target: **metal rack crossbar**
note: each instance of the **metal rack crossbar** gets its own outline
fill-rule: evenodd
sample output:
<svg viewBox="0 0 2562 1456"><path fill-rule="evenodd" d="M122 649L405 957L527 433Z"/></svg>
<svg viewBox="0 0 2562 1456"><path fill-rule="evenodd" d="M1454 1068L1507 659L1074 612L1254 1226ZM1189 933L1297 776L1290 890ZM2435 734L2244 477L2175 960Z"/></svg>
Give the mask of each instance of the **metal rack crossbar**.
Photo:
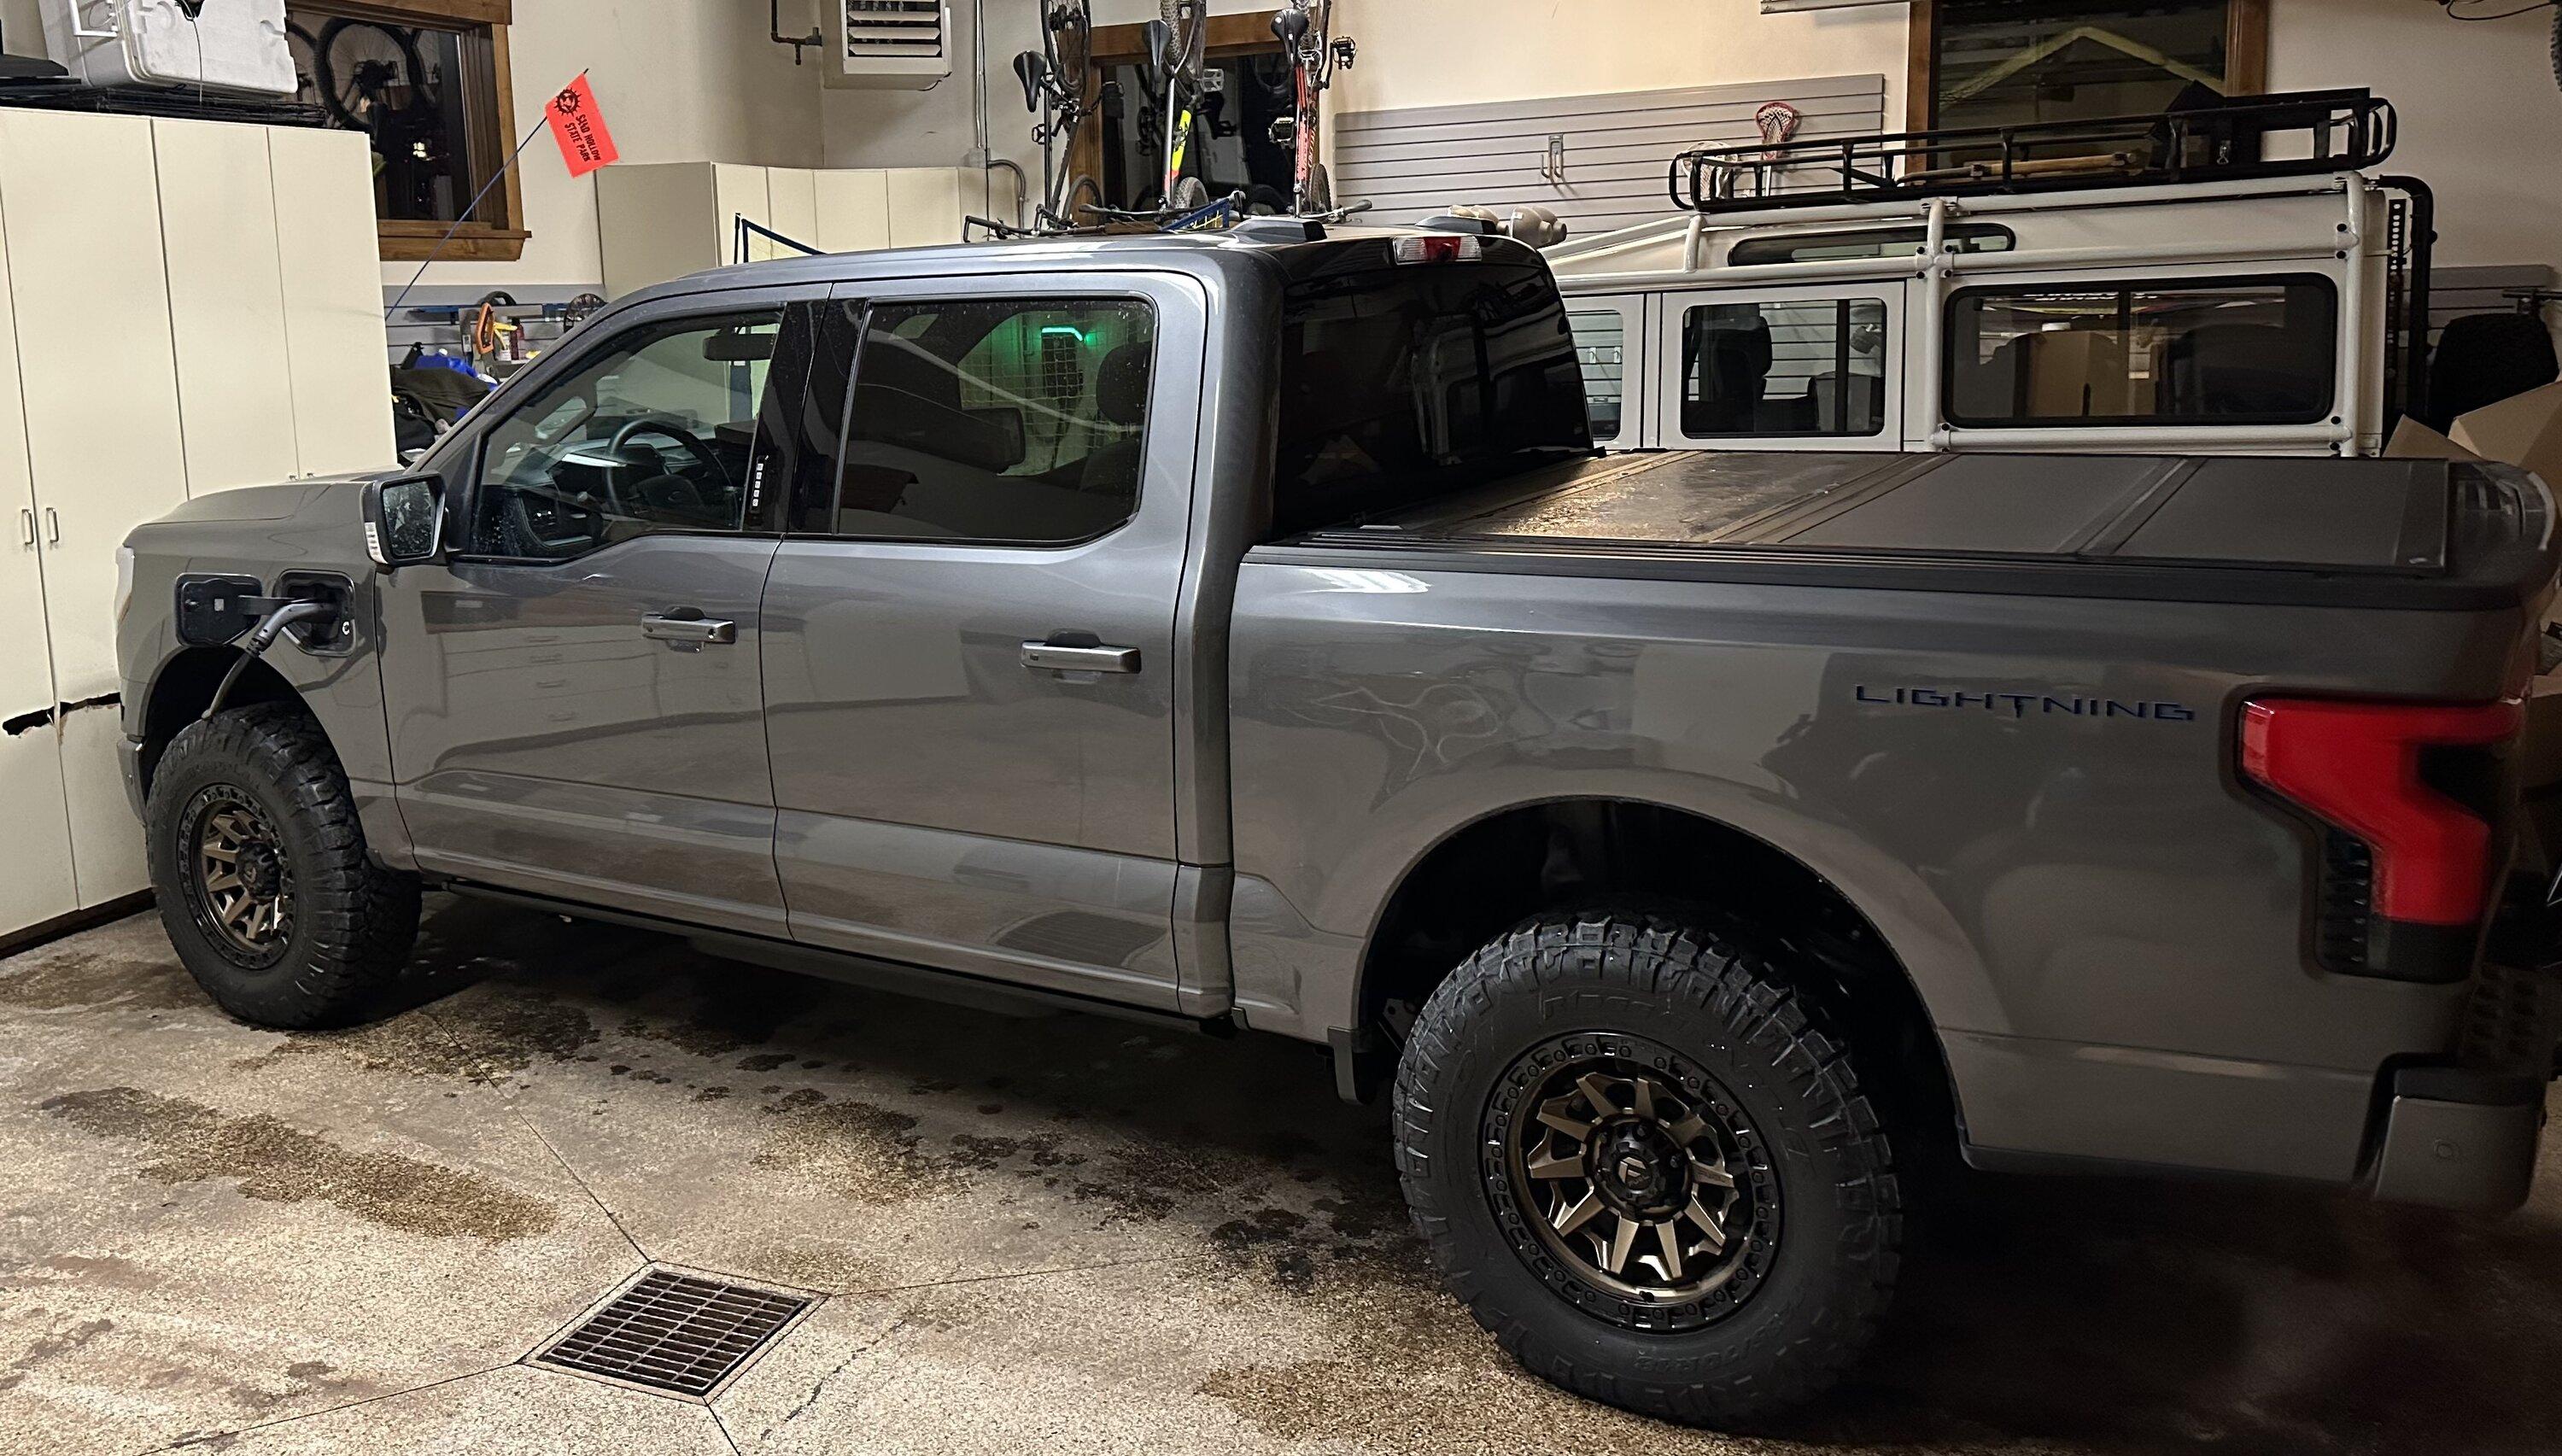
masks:
<svg viewBox="0 0 2562 1456"><path fill-rule="evenodd" d="M2398 138L2398 119L2391 103L2360 89L2226 99L2154 113L2092 119L1872 134L1687 150L1673 159L1667 184L1674 204L1684 210L1710 214L1991 193L2022 193L2369 170L2389 159Z"/></svg>

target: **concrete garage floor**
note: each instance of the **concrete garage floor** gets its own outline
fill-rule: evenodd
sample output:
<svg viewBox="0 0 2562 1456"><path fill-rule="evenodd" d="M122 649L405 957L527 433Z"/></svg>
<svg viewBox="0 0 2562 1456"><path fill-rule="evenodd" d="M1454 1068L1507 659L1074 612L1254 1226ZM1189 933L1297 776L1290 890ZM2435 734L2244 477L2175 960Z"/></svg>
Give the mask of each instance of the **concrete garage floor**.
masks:
<svg viewBox="0 0 2562 1456"><path fill-rule="evenodd" d="M2562 1157L2526 1213L2496 1225L2266 1187L1976 1180L1910 1264L1902 1316L1873 1370L1787 1440L1743 1442L1665 1427L1572 1400L1523 1375L1432 1286L1398 1204L1379 1112L1339 1105L1318 1054L1278 1040L1170 1038L1102 1018L995 1019L713 961L642 934L433 900L414 1009L338 1035L277 1035L224 1019L179 971L154 919L142 916L0 962L0 1452L1456 1452L1966 1451L2530 1452L2562 1441ZM707 1408L517 1363L649 1259L824 1292L825 1301Z"/></svg>

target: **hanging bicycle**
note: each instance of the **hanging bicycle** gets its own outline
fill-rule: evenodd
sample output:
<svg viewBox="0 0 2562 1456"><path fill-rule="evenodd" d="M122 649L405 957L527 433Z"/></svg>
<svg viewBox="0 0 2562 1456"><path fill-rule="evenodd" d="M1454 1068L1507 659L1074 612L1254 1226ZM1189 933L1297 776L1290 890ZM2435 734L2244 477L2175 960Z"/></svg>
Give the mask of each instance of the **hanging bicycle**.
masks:
<svg viewBox="0 0 2562 1456"><path fill-rule="evenodd" d="M1042 150L1043 196L1034 220L1035 231L1061 231L1091 224L1104 195L1093 175L1075 171L1076 147L1083 126L1098 110L1091 58L1092 0L1060 0L1043 11L1042 51L1019 54L1013 66L1023 88L1026 107L1039 114L1031 135Z"/></svg>
<svg viewBox="0 0 2562 1456"><path fill-rule="evenodd" d="M1144 26L1151 59L1150 90L1160 98L1163 122L1162 183L1156 197L1161 215L1192 215L1210 203L1206 181L1196 175L1187 175L1199 102L1204 93L1203 76L1207 47L1206 0L1161 0L1161 18Z"/></svg>
<svg viewBox="0 0 2562 1456"><path fill-rule="evenodd" d="M1302 216L1330 213L1334 207L1330 176L1322 160L1322 95L1331 86L1335 69L1350 69L1358 59L1355 41L1331 35L1333 0L1293 0L1273 17L1272 26L1293 66L1295 97L1295 114L1274 121L1274 140L1294 149L1294 211Z"/></svg>

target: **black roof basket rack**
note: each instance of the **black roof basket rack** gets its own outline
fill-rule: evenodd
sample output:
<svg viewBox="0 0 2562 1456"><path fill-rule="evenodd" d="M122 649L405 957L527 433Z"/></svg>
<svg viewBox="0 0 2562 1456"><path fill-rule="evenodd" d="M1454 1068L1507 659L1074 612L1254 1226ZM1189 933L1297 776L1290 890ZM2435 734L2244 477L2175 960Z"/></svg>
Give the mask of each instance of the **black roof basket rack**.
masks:
<svg viewBox="0 0 2562 1456"><path fill-rule="evenodd" d="M2392 104L2360 88L2227 98L2194 87L2163 112L2116 117L1810 139L1684 151L1672 163L1668 187L1677 208L1709 214L1975 194L2009 194L2369 170L2383 163L2394 150L2399 124Z"/></svg>

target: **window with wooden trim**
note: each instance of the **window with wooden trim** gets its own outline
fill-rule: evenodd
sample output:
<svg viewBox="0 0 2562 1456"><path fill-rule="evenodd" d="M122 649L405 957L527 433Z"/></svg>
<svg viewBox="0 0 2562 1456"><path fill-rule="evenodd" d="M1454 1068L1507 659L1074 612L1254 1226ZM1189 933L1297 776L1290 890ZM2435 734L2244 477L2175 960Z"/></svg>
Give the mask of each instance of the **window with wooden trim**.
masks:
<svg viewBox="0 0 2562 1456"><path fill-rule="evenodd" d="M323 109L334 127L365 132L372 140L380 256L385 261L424 260L508 159L516 136L507 49L510 0L292 0L287 5L287 38L301 85L300 99ZM526 240L519 180L511 168L461 224L439 257L474 261L514 261Z"/></svg>
<svg viewBox="0 0 2562 1456"><path fill-rule="evenodd" d="M1244 190L1252 203L1284 211L1294 188L1294 151L1274 138L1273 120L1295 113L1294 74L1271 27L1274 12L1265 10L1206 16L1204 91L1196 103L1190 153L1211 197ZM1161 97L1149 91L1149 51L1141 24L1098 25L1092 33L1089 91L1103 98L1100 116L1080 131L1070 159L1078 173L1096 177L1106 206L1141 210L1158 206L1163 186L1166 118Z"/></svg>
<svg viewBox="0 0 2562 1456"><path fill-rule="evenodd" d="M1914 6L1909 123L1919 129L2064 121L2164 111L2186 91L2245 96L2265 91L2267 60L2267 0L2121 0L2098 5L2067 0L1921 0Z"/></svg>

